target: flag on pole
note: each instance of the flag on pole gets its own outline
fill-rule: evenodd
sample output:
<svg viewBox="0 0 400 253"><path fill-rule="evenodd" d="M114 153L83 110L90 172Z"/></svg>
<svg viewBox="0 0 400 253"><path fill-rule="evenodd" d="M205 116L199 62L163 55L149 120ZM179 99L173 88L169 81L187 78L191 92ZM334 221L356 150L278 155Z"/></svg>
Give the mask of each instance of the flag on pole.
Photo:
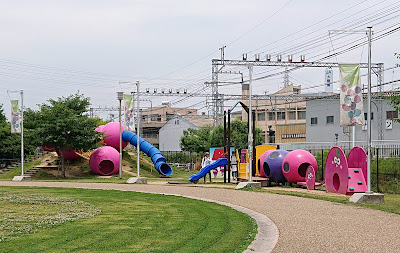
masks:
<svg viewBox="0 0 400 253"><path fill-rule="evenodd" d="M19 101L17 100L11 100L11 133L21 133L21 121L19 109Z"/></svg>
<svg viewBox="0 0 400 253"><path fill-rule="evenodd" d="M340 126L347 126L364 125L363 100L361 82L359 72L359 65L352 65L343 64L339 65L340 75Z"/></svg>
<svg viewBox="0 0 400 253"><path fill-rule="evenodd" d="M135 131L134 116L134 110L133 95L128 95L124 94L124 106L125 124L125 130L128 131Z"/></svg>

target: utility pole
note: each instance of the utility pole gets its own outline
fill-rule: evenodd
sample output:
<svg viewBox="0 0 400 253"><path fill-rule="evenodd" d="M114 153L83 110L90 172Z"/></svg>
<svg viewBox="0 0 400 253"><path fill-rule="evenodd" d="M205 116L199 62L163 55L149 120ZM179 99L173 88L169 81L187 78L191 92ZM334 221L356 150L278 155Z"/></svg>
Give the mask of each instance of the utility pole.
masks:
<svg viewBox="0 0 400 253"><path fill-rule="evenodd" d="M253 161L252 163L253 157L253 140L252 123L252 119L253 115L252 110L252 83L253 65L251 64L250 63L248 67L249 71L249 116L248 143L249 163L249 181L247 182L252 182L252 167Z"/></svg>
<svg viewBox="0 0 400 253"><path fill-rule="evenodd" d="M368 80L368 103L367 132L368 130L367 137L367 193L372 193L371 190L371 139L372 135L371 116L371 64L371 57L372 31L372 27L368 27Z"/></svg>
<svg viewBox="0 0 400 253"><path fill-rule="evenodd" d="M23 122L24 120L23 115L24 111L23 102L23 91L21 88L20 92L21 102L21 176L24 177L24 136L23 138L24 131Z"/></svg>

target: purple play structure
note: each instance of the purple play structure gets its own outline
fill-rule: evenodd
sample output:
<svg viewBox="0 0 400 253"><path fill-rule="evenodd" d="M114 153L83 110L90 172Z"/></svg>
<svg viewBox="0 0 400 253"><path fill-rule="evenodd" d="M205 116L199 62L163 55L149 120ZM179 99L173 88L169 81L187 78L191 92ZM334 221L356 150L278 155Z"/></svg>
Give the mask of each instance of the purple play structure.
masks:
<svg viewBox="0 0 400 253"><path fill-rule="evenodd" d="M106 146L98 148L91 154L90 158L89 163L91 171L96 174L105 176L110 175L117 174L119 171L119 152L114 148L109 146Z"/></svg>
<svg viewBox="0 0 400 253"><path fill-rule="evenodd" d="M270 153L274 151L274 149L270 149L272 150L268 150L263 153L260 157L258 161L258 163L259 173L261 177L266 177L264 170L264 163L266 158Z"/></svg>
<svg viewBox="0 0 400 253"><path fill-rule="evenodd" d="M302 181L306 181L306 175L307 169L311 164L316 174L318 166L315 158L312 154L305 150L293 150L286 155L283 161L282 168L282 172L285 177L288 181L292 183L296 183Z"/></svg>
<svg viewBox="0 0 400 253"><path fill-rule="evenodd" d="M263 168L264 173L266 177L269 177L269 180L278 183L282 183L286 182L286 178L284 176L282 172L282 161L283 163L285 157L289 152L285 150L274 150L268 154L264 161Z"/></svg>
<svg viewBox="0 0 400 253"><path fill-rule="evenodd" d="M329 152L326 160L325 173L325 178L326 190L329 192L351 195L356 192L367 192L367 156L365 150L360 147L354 147L350 152L347 159L343 151L340 147L333 147Z"/></svg>

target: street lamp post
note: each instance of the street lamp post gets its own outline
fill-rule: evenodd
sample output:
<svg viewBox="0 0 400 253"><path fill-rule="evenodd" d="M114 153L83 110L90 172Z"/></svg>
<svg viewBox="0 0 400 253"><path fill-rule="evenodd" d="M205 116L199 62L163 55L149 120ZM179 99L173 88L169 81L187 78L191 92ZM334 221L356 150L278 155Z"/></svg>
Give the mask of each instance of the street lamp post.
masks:
<svg viewBox="0 0 400 253"><path fill-rule="evenodd" d="M117 92L117 96L119 101L119 178L122 179L122 138L121 121L121 109L123 97L123 92Z"/></svg>
<svg viewBox="0 0 400 253"><path fill-rule="evenodd" d="M140 118L139 101L140 101L139 94L139 81L136 81L137 91L137 134L136 132L137 136L137 178L141 177L140 176L140 136L139 138L140 132Z"/></svg>

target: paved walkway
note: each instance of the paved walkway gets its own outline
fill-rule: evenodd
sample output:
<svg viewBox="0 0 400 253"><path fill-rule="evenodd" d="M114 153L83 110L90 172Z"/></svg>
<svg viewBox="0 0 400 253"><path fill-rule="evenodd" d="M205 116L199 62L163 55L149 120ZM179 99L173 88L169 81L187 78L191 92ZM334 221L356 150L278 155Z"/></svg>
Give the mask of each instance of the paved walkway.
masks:
<svg viewBox="0 0 400 253"><path fill-rule="evenodd" d="M56 187L92 188L99 189L110 189L138 191L156 193L175 194L192 197L214 200L229 203L247 208L266 215L275 223L279 230L279 238L273 252L395 252L400 252L400 215L369 209L312 199L301 198L292 196L279 195L256 192L241 191L219 188L189 187L177 185L171 186L149 184L145 185L77 183L43 182L11 182L1 181L0 185L6 185Z"/></svg>

